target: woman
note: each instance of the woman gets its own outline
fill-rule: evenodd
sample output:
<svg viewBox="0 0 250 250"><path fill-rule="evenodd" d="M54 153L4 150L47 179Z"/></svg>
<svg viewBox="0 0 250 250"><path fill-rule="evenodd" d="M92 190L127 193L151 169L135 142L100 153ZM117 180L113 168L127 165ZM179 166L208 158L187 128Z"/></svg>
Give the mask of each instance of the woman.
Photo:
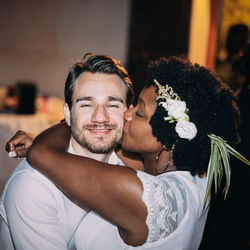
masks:
<svg viewBox="0 0 250 250"><path fill-rule="evenodd" d="M37 137L27 156L29 163L47 176L53 181L67 194L80 202L105 219L106 223L98 233L83 228L89 235L78 235L76 242L79 249L88 247L89 240L92 244L90 249L99 249L95 244L105 249L129 249L135 247L139 249L198 249L202 236L208 209L206 188L208 172L209 178L208 189L211 184L211 173L216 170L216 166L222 167L218 162L212 164L221 151L229 149L223 140L215 136L220 136L230 144L237 141L237 127L238 111L235 105L233 95L212 72L198 65L192 65L188 60L172 57L168 59L162 58L149 66L147 84L140 95L137 106L129 110L124 114L125 120L122 147L126 150L140 153L144 163L144 172L121 166L119 167L66 153L70 132L66 125L61 124L46 131ZM226 172L228 178L229 172L227 167ZM92 237L97 240L91 242Z"/></svg>

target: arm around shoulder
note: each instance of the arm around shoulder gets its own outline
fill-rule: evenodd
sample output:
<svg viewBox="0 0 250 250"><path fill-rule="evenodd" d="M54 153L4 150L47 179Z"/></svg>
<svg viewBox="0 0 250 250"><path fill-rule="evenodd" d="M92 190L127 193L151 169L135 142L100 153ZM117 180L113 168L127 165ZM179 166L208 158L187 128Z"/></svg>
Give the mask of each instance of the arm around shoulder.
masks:
<svg viewBox="0 0 250 250"><path fill-rule="evenodd" d="M121 235L125 242L131 245L140 245L144 243L147 237L147 227L145 222L147 211L145 205L142 200L142 194L143 190L142 185L137 175L135 170L125 167L119 167L76 155L69 154L66 151L70 136L70 128L64 125L60 124L44 132L37 137L28 154L27 160L33 166L49 178L65 193L70 197L85 205L118 227Z"/></svg>

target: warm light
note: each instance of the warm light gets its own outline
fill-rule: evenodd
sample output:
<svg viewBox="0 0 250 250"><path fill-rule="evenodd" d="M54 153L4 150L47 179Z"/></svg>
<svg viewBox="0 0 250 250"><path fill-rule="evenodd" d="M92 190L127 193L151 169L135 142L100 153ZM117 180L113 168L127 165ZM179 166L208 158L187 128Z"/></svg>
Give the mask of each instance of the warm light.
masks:
<svg viewBox="0 0 250 250"><path fill-rule="evenodd" d="M189 44L189 57L192 62L197 63L198 63L205 66L206 65L207 53L208 39L209 35L210 11L210 1L208 0L193 0L192 6L191 19L190 31Z"/></svg>

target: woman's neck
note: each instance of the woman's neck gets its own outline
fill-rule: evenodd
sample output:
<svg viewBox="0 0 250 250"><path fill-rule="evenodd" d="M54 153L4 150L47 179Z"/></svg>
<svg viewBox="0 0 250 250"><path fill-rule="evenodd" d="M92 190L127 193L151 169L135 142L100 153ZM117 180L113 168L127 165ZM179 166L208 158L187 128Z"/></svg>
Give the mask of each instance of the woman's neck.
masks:
<svg viewBox="0 0 250 250"><path fill-rule="evenodd" d="M158 155L157 153L152 153L150 154L142 154L142 156L144 164L144 172L149 173L147 174L155 175L153 176L159 175L159 172L156 171L156 167ZM172 157L169 161L165 162L164 166L164 170L162 173L168 172L177 171L176 165L175 167Z"/></svg>
<svg viewBox="0 0 250 250"><path fill-rule="evenodd" d="M158 153L152 154L152 153L150 154L142 154L142 156L144 164L144 172L145 172L152 175L157 175L157 173L155 169L157 154Z"/></svg>

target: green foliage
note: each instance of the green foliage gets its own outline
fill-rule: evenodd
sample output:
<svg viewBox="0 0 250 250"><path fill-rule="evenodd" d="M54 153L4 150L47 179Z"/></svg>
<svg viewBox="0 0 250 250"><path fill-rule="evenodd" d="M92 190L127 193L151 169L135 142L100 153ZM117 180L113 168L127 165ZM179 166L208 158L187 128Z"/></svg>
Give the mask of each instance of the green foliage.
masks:
<svg viewBox="0 0 250 250"><path fill-rule="evenodd" d="M207 183L205 195L204 204L205 205L207 199L210 194L213 179L214 179L215 189L215 193L217 193L218 187L220 190L220 186L224 170L226 178L226 183L223 191L224 193L224 200L226 197L229 189L230 183L231 172L230 163L230 158L229 154L233 155L240 160L248 165L250 165L250 161L248 160L230 146L220 137L213 134L209 135L211 142L211 154L208 167L207 176Z"/></svg>

